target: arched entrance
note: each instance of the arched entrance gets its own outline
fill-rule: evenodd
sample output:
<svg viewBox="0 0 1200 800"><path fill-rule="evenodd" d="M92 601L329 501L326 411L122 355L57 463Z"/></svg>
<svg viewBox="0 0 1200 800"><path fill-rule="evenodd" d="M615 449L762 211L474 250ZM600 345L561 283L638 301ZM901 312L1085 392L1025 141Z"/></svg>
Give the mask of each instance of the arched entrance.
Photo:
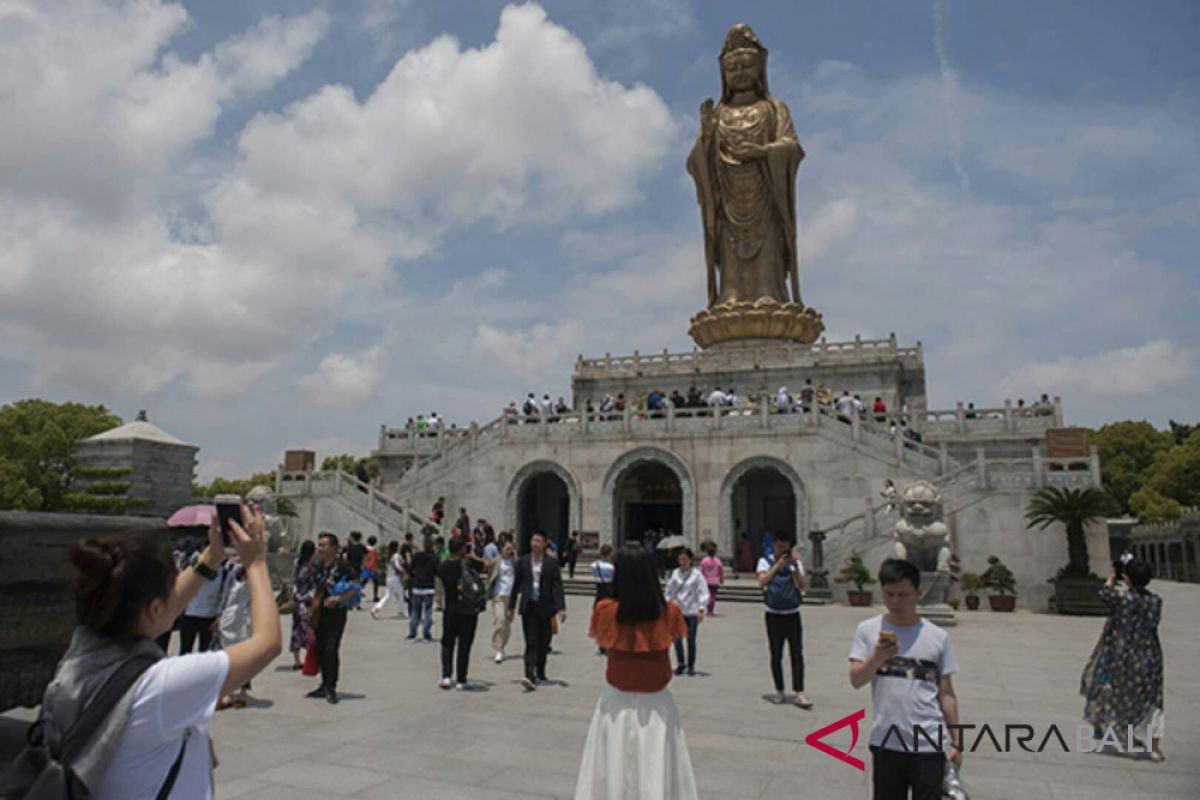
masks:
<svg viewBox="0 0 1200 800"><path fill-rule="evenodd" d="M520 469L509 486L506 517L516 529L518 554L528 553L528 541L534 532L543 532L550 541L560 544L566 541L570 531L579 529L579 495L575 479L566 469L551 461L536 461Z"/></svg>
<svg viewBox="0 0 1200 800"><path fill-rule="evenodd" d="M742 533L750 539L752 559L756 561L761 552L765 533L787 532L798 544L804 544L807 531L805 494L803 485L794 469L782 460L764 456L747 459L734 467L724 481L721 494L720 550L733 556L736 568L744 568L738 561Z"/></svg>
<svg viewBox="0 0 1200 800"><path fill-rule="evenodd" d="M645 531L653 527L695 538L695 505L694 484L686 465L670 451L647 447L628 452L617 460L610 469L603 485L603 519L611 526L604 539L618 546L628 541L640 541Z"/></svg>

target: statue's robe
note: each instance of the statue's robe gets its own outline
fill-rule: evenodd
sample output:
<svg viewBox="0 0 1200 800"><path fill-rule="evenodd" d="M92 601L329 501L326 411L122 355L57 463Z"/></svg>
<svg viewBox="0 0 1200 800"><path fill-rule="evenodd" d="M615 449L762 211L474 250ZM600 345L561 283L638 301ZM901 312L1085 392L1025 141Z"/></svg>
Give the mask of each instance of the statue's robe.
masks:
<svg viewBox="0 0 1200 800"><path fill-rule="evenodd" d="M695 182L704 226L709 306L736 301L753 302L765 296L786 304L790 277L792 302L801 303L798 285L798 260L795 214L795 174L805 154L798 141L786 104L770 97L742 107L721 103L716 109L718 123L712 137L698 136L686 165ZM740 162L722 145L733 145L740 141L750 141L767 146L766 158Z"/></svg>

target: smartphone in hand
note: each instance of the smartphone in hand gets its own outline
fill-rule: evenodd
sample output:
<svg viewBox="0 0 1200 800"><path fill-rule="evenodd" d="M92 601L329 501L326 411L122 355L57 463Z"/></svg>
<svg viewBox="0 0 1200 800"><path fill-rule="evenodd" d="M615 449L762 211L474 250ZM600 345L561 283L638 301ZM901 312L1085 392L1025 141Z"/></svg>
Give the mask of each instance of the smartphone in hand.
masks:
<svg viewBox="0 0 1200 800"><path fill-rule="evenodd" d="M231 528L229 524L230 520L235 520L240 524L244 524L242 517L242 500L239 495L223 494L215 496L214 503L217 509L218 516L221 527L223 547L229 550L232 546Z"/></svg>

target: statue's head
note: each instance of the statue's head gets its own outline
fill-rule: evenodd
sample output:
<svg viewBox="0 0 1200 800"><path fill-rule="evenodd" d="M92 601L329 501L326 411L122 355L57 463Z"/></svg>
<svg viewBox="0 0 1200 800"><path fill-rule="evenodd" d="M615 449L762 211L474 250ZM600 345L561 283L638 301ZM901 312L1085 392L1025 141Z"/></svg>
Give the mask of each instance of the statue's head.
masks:
<svg viewBox="0 0 1200 800"><path fill-rule="evenodd" d="M918 480L905 487L900 496L901 513L904 519L913 524L919 525L938 520L941 515L941 498L935 486L928 481Z"/></svg>
<svg viewBox="0 0 1200 800"><path fill-rule="evenodd" d="M734 92L753 91L763 98L768 96L766 64L768 52L751 28L742 22L730 28L719 58L722 80L722 100L727 102Z"/></svg>

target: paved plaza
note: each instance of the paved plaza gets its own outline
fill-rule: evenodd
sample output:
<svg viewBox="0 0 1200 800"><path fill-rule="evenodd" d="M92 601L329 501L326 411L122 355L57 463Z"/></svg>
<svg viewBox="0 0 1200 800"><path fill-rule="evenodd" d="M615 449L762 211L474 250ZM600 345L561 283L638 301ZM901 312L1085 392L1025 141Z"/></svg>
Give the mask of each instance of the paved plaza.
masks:
<svg viewBox="0 0 1200 800"><path fill-rule="evenodd" d="M519 657L497 666L490 658L489 626L482 617L471 676L482 685L474 692L439 691L438 645L403 642L407 623L353 613L343 647L342 703L336 706L302 697L316 682L291 671L287 654L254 683L255 707L218 713L211 726L218 756L217 796L223 800L338 796L432 800L467 798L570 798L592 709L603 680L603 662L585 636L590 601L570 596L568 621L557 638L548 673L558 683L526 695L516 683L522 671ZM725 604L700 628L700 676L675 678L670 686L681 712L703 798L811 797L832 800L869 797L868 776L804 744L805 735L869 705L869 690L848 687L846 654L855 623L872 612L837 605L804 609L808 694L817 703L813 711L770 705L763 699L770 687L761 610L750 604ZM1200 586L1160 583L1151 586L1165 598L1165 618L1161 629L1166 659L1167 762L1157 765L1120 756L1060 752L996 754L988 741L966 760L964 775L975 800L1094 800L1111 797L1182 800L1200 795L1200 682L1192 671L1200 659L1194 621L1200 610ZM1077 693L1080 672L1104 621L1019 612L1010 616L983 611L961 614L951 636L962 672L955 679L964 722L989 723L1003 742L1003 724L1032 724L1040 737L1054 723L1072 748L1083 703ZM853 754L869 761L865 741L860 740ZM850 737L834 735L829 741L845 750ZM519 626L510 649L520 653Z"/></svg>

